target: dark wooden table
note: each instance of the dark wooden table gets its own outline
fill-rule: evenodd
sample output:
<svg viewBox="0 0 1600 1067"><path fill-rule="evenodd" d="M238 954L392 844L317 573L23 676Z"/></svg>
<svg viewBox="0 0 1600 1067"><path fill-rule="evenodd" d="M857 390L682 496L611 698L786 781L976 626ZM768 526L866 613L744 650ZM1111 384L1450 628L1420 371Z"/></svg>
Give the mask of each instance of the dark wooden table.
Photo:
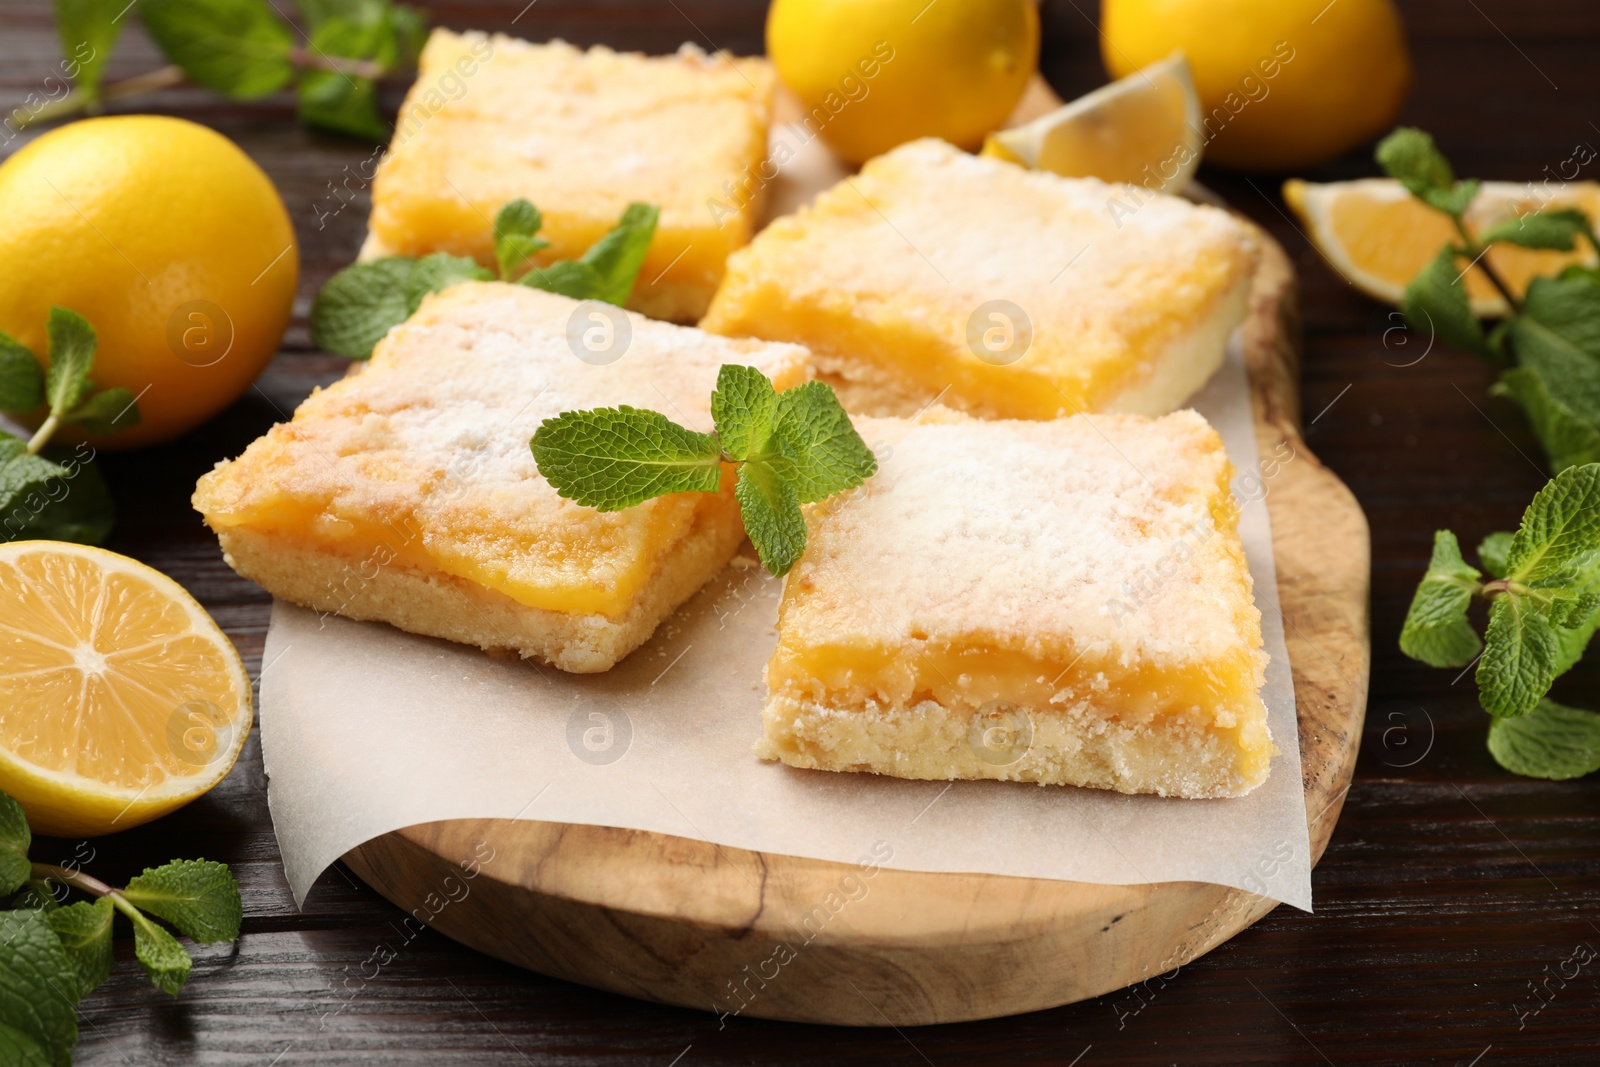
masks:
<svg viewBox="0 0 1600 1067"><path fill-rule="evenodd" d="M1322 264L1282 207L1277 178L1203 172L1203 179L1285 244L1302 275L1307 346L1303 388L1309 443L1358 495L1373 527L1373 672L1366 741L1339 827L1315 876L1316 915L1283 908L1160 986L1021 1017L906 1031L830 1029L715 1016L634 1001L516 970L427 932L406 944L398 911L336 866L297 911L282 876L255 738L231 776L207 798L156 824L90 843L42 840L35 858L93 849L92 870L114 883L175 854L231 863L245 893L245 932L236 946L199 949L192 982L177 1001L152 991L121 940L114 978L82 1005L82 1064L684 1064L780 1062L827 1064L1425 1064L1490 1066L1600 1063L1600 961L1565 981L1552 977L1580 945L1600 950L1600 776L1563 784L1523 780L1498 769L1483 747L1487 722L1469 684L1402 658L1396 633L1436 526L1452 526L1468 546L1492 530L1511 528L1546 475L1529 458L1541 455L1515 409L1485 397L1491 373L1472 357L1439 348L1415 366L1390 313L1348 289ZM187 501L197 475L242 448L344 365L311 349L304 322L311 296L331 272L352 259L363 235L367 197L334 189L374 147L302 131L286 98L240 106L194 90L170 90L140 105L210 123L246 148L279 184L300 236L304 265L295 322L257 388L212 424L171 445L107 460L122 516L111 546L176 576L203 602L258 671L270 601L260 589L232 574ZM1419 76L1402 119L1433 131L1463 174L1522 181L1560 164L1580 142L1600 146L1600 8L1586 0L1414 0L1402 3ZM744 53L760 51L764 5L756 0L511 0L437 4L437 22L662 52L687 39ZM57 49L45 0L0 0L0 103L9 109L51 73ZM1046 3L1044 71L1067 98L1102 83L1092 0ZM111 65L113 78L154 69L158 57L135 25ZM1588 666L1562 680L1557 696L1600 707L1600 670ZM1309 178L1346 178L1375 172L1365 148ZM0 284L25 284L27 264L4 263ZM368 958L384 944L399 954L375 974Z"/></svg>

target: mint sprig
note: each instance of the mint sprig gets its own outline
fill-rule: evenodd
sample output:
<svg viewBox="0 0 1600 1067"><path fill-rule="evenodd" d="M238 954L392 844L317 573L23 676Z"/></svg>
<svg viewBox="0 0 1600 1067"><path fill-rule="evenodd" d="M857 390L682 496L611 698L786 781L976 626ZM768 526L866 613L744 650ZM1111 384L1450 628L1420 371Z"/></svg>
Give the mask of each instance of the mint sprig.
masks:
<svg viewBox="0 0 1600 1067"><path fill-rule="evenodd" d="M630 203L616 225L577 260L562 260L540 267L531 259L549 243L537 236L543 216L528 200L518 199L501 206L494 223L494 253L498 272L492 272L468 258L435 253L419 258L393 256L355 264L336 273L316 296L310 315L311 336L325 350L352 359L368 359L377 342L416 311L425 296L467 280L501 280L557 293L577 299L596 299L621 306L627 302L655 231L659 212L653 205Z"/></svg>
<svg viewBox="0 0 1600 1067"><path fill-rule="evenodd" d="M1489 750L1499 764L1509 770L1525 776L1555 780L1574 779L1600 770L1600 714L1566 706L1547 699L1541 700L1530 714L1516 718L1498 720L1491 724L1488 740Z"/></svg>
<svg viewBox="0 0 1600 1067"><path fill-rule="evenodd" d="M76 425L90 433L104 435L137 425L141 418L134 394L124 387L98 389L90 378L98 339L92 326L81 316L65 308L52 307L48 320L49 370L45 373L33 352L10 336L0 332L0 411L24 415L46 407L40 427L28 441L0 432L0 542L40 538L99 544L108 536L115 516L111 498L90 449L59 450L46 448L61 425Z"/></svg>
<svg viewBox="0 0 1600 1067"><path fill-rule="evenodd" d="M701 433L682 427L659 413L625 406L565 412L543 421L529 444L541 475L565 498L602 511L620 510L670 492L717 492L725 463L737 467L735 491L747 533L767 571L778 577L787 573L805 550L806 524L800 507L859 485L876 471L876 459L854 428L830 387L813 381L780 393L756 367L722 365L711 401L714 433Z"/></svg>
<svg viewBox="0 0 1600 1067"><path fill-rule="evenodd" d="M73 1007L108 978L112 967L113 914L122 913L133 925L136 957L155 988L176 997L188 978L192 961L180 942L151 916L164 920L198 943L236 940L243 911L237 883L225 865L207 860L180 860L147 870L120 890L77 870L30 861L31 835L22 806L0 791L0 899L10 897L9 910L0 910L0 1063L70 1065L78 1034ZM79 891L90 898L59 907L54 892L60 888Z"/></svg>

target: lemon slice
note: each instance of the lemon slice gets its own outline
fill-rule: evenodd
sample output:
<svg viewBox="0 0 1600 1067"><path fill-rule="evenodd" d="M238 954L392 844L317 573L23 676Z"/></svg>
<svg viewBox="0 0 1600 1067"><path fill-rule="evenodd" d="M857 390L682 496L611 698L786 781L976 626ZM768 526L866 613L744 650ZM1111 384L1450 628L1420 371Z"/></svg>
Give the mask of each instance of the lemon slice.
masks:
<svg viewBox="0 0 1600 1067"><path fill-rule="evenodd" d="M175 581L131 559L92 547L45 541L0 544L0 788L21 803L35 832L59 836L93 836L131 827L172 811L208 791L227 774L249 734L253 713L249 678L234 647L200 606Z"/></svg>
<svg viewBox="0 0 1600 1067"><path fill-rule="evenodd" d="M1071 177L1093 177L1138 185L1155 192L1175 193L1188 183L1199 164L1204 143L1199 104L1186 58L1181 52L1105 86L1024 125L990 134L982 153Z"/></svg>
<svg viewBox="0 0 1600 1067"><path fill-rule="evenodd" d="M1418 201L1394 179L1365 179L1355 181L1319 184L1290 179L1283 187L1284 199L1305 224L1308 238L1347 281L1376 300L1398 305L1408 284L1438 253L1443 244L1460 241L1449 218ZM1594 220L1600 217L1600 183L1522 183L1486 182L1466 214L1467 230L1475 235L1494 224L1545 209L1578 208ZM1485 259L1519 296L1535 276L1555 274L1571 263L1594 264L1594 251L1583 241L1571 252L1526 249L1506 244L1493 245ZM1492 318L1507 313L1506 303L1481 271L1469 269L1462 277L1475 315Z"/></svg>

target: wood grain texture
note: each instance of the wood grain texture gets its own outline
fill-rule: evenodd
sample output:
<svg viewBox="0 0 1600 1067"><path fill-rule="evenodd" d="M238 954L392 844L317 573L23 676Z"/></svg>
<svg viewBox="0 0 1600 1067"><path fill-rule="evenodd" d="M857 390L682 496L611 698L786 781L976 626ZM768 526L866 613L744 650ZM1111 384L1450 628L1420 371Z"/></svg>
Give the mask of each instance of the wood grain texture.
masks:
<svg viewBox="0 0 1600 1067"><path fill-rule="evenodd" d="M1099 995L1176 970L1244 929L1277 905L1259 895L1202 883L1115 886L1019 878L879 870L867 881L849 865L741 850L696 840L604 827L503 820L464 820L420 825L382 836L345 855L350 868L387 898L438 930L503 960L619 993L727 1014L859 1026L929 1025L1037 1011ZM1309 452L1298 428L1299 322L1292 269L1277 243L1259 233L1263 253L1242 335L1256 412L1261 485L1270 513L1281 575L1276 589L1258 588L1257 602L1264 614L1282 610L1299 708L1305 800L1314 861L1326 848L1354 769L1368 687L1368 536L1364 517L1348 489ZM1255 859L1264 868L1279 861L1276 849Z"/></svg>
<svg viewBox="0 0 1600 1067"><path fill-rule="evenodd" d="M1275 177L1202 170L1201 179L1273 235L1289 254L1299 280L1306 338L1300 385L1305 440L1355 494L1371 522L1373 663L1367 726L1341 819L1313 876L1317 914L1281 908L1171 977L1052 1010L982 1022L894 1030L826 1027L711 1014L620 997L501 963L416 925L337 864L297 911L279 865L256 740L218 790L165 820L91 843L40 839L35 856L60 861L93 849L86 868L116 885L170 856L203 856L232 864L245 895L244 935L237 945L198 949L194 977L177 1001L151 990L120 926L113 978L80 1006L79 1065L155 1064L480 1067L788 1064L854 1067L1050 1064L1062 1067L1417 1065L1436 1067L1591 1067L1600 1043L1600 972L1592 965L1563 985L1547 978L1580 943L1600 948L1600 777L1558 784L1515 778L1495 766L1484 748L1485 721L1469 682L1402 658L1394 642L1437 526L1453 526L1465 545L1514 524L1544 478L1533 437L1513 408L1485 396L1494 369L1441 345L1424 359L1390 311L1359 296L1326 267L1286 214ZM187 500L197 476L233 455L346 365L310 348L304 321L312 293L359 248L368 205L359 187L341 210L331 190L373 147L300 130L288 94L243 104L180 89L121 108L182 115L215 127L247 149L280 187L300 238L303 266L294 322L278 356L251 392L221 417L173 445L109 459L106 470L122 513L111 546L177 577L216 617L257 675L271 601L229 570ZM1600 8L1587 0L1398 0L1418 73L1401 121L1431 130L1463 175L1533 180L1584 140L1599 146ZM761 48L762 0L448 0L434 0L433 18L448 25L668 51L687 38L748 52ZM59 54L48 0L0 0L0 107L17 106L51 74ZM1045 0L1043 71L1060 94L1073 97L1103 82L1093 2ZM110 76L139 75L159 63L131 12ZM1557 698L1600 707L1600 665L1585 664L1559 682ZM1368 146L1303 178L1331 180L1376 174ZM27 281L27 264L0 263L0 282Z"/></svg>

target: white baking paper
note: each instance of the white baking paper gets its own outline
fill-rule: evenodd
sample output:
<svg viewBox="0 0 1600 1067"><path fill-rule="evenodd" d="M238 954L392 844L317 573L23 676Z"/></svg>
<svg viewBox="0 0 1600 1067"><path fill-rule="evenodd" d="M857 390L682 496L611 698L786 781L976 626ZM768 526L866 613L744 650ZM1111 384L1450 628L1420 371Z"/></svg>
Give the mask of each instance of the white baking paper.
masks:
<svg viewBox="0 0 1600 1067"><path fill-rule="evenodd" d="M1193 403L1221 432L1240 475L1241 530L1262 611L1269 666L1264 695L1278 752L1268 781L1246 798L1197 801L1001 782L926 782L792 769L753 756L764 695L762 668L773 645L778 583L752 564L732 567L659 629L653 640L606 674L581 676L490 657L474 649L278 603L274 610L263 661L260 718L271 810L288 880L300 904L320 874L343 853L376 836L414 824L460 818L520 818L646 830L760 851L853 863L885 841L888 867L935 872L969 872L1118 884L1172 881L1220 882L1310 910L1310 866L1293 689L1278 610L1267 508L1271 466L1258 465L1244 370L1236 345L1224 369Z"/></svg>

